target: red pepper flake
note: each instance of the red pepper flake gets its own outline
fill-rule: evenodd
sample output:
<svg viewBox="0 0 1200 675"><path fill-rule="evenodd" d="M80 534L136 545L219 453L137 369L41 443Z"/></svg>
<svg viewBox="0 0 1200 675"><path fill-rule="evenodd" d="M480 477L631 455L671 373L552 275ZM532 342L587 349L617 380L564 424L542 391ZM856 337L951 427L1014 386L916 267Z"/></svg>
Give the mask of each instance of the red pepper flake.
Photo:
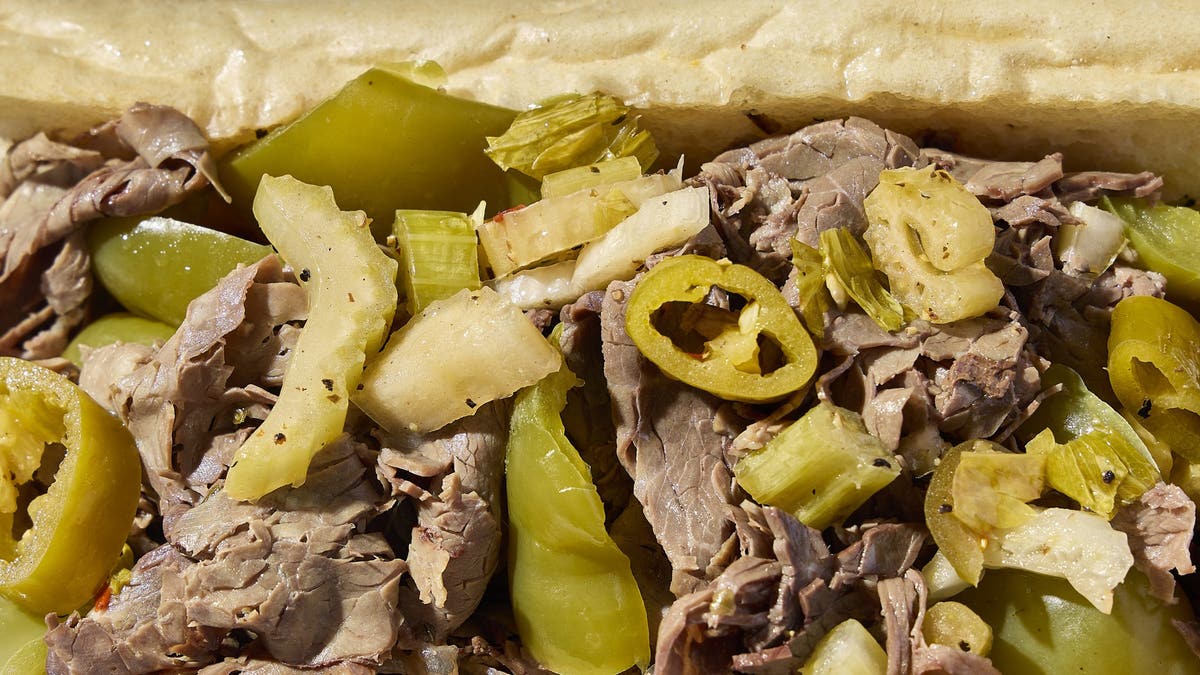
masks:
<svg viewBox="0 0 1200 675"><path fill-rule="evenodd" d="M493 222L502 223L505 215L522 210L526 208L526 204L520 204L499 212L493 217Z"/></svg>
<svg viewBox="0 0 1200 675"><path fill-rule="evenodd" d="M96 597L93 607L93 611L104 611L108 609L112 596L112 589L111 585L106 584L102 591Z"/></svg>

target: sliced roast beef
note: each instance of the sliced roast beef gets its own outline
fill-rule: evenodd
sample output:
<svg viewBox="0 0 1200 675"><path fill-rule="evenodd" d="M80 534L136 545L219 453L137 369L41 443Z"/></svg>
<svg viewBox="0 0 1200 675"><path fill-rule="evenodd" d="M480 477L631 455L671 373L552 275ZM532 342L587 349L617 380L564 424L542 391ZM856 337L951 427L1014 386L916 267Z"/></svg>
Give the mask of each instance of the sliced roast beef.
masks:
<svg viewBox="0 0 1200 675"><path fill-rule="evenodd" d="M709 186L712 197L713 219L733 261L749 265L780 284L787 277L791 238L795 237L815 247L820 231L843 226L860 235L867 225L862 201L877 184L882 169L925 164L912 140L857 117L814 124L788 136L763 140L746 148L729 151L702 166L700 174L691 182Z"/></svg>
<svg viewBox="0 0 1200 675"><path fill-rule="evenodd" d="M1119 508L1112 521L1114 528L1127 534L1136 567L1145 573L1150 582L1151 594L1166 603L1173 604L1179 600L1174 595L1175 580L1171 572L1172 568L1180 574L1190 574L1196 570L1189 552L1196 523L1196 506L1179 486L1160 482L1140 496L1137 502Z"/></svg>
<svg viewBox="0 0 1200 675"><path fill-rule="evenodd" d="M926 608L926 587L921 573L909 569L903 576L881 580L877 586L885 625L889 675L920 675L931 674L954 675L1000 675L988 658L948 646L927 643L921 630Z"/></svg>
<svg viewBox="0 0 1200 675"><path fill-rule="evenodd" d="M724 506L733 502L733 479L724 453L731 440L714 429L714 420L721 403L717 398L665 376L654 364L644 358L625 330L625 304L634 282L613 282L606 291L601 316L605 376L613 406L617 456L633 480L633 491L675 571L671 589L678 594L694 589L707 575L706 570L733 530L723 514Z"/></svg>
<svg viewBox="0 0 1200 675"><path fill-rule="evenodd" d="M47 303L43 310L27 296L20 305L6 305L0 317L0 345L4 352L30 358L57 356L65 346L67 334L84 320L84 305L90 293L90 261L83 246L75 245L69 254L70 260L57 260L48 266L38 252L66 240L87 222L103 217L121 217L156 213L209 185L216 173L204 135L191 119L168 107L136 104L119 120L94 130L88 142L107 151L83 150L52 142L42 134L14 146L0 168L0 194L5 198L0 210L0 286L25 285L24 279L52 270L39 293ZM50 321L49 335L36 340L45 322Z"/></svg>
<svg viewBox="0 0 1200 675"><path fill-rule="evenodd" d="M1139 197L1148 197L1156 194L1163 186L1162 178L1150 172L1143 172L1135 174L1095 171L1070 174L1055 182L1054 191L1062 202L1067 203L1077 201L1092 202L1097 200L1106 193Z"/></svg>

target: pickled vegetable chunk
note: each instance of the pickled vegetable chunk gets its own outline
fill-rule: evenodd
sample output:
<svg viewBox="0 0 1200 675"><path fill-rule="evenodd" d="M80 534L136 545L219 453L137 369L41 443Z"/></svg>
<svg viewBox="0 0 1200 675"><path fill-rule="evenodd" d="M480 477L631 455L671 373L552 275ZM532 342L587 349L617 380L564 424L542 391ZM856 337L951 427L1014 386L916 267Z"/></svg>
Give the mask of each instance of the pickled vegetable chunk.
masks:
<svg viewBox="0 0 1200 675"><path fill-rule="evenodd" d="M279 397L265 421L238 450L225 482L226 493L237 499L254 500L281 486L304 484L311 457L342 433L351 393L359 383L367 353L377 352L390 326L397 301L395 282L397 264L374 243L363 212L340 212L329 187L312 186L287 176L279 178L265 177L255 199L255 212L261 227L285 260L308 283L310 312L286 372Z"/></svg>
<svg viewBox="0 0 1200 675"><path fill-rule="evenodd" d="M891 291L901 303L923 318L935 323L946 323L980 315L997 305L1003 294L1003 284L983 263L995 244L995 234L990 213L978 200L948 174L931 166L923 170L909 169L886 170L881 173L879 186L863 202L869 223L864 235L875 264L888 278Z"/></svg>
<svg viewBox="0 0 1200 675"><path fill-rule="evenodd" d="M417 314L432 302L451 296L464 288L474 290L480 287L477 242L472 219L464 213L433 211L397 210L393 227L393 231L401 259L401 277L406 294L407 308L410 314Z"/></svg>
<svg viewBox="0 0 1200 675"><path fill-rule="evenodd" d="M1200 250L1195 243L1200 240L1200 212L1188 207L1176 207L1160 204L1152 206L1135 200L1114 198L1108 205L1111 211L1122 218L1127 225L1125 232L1137 254L1141 264L1167 277L1167 296L1174 301L1188 306L1194 310L1200 310Z"/></svg>
<svg viewBox="0 0 1200 675"><path fill-rule="evenodd" d="M628 559L605 530L605 514L589 468L565 436L561 413L566 404L566 393L577 381L565 367L516 396L506 455L507 499L510 522L509 565L511 599L518 630L525 646L547 667L558 672L609 675L649 663L649 636L644 605Z"/></svg>
<svg viewBox="0 0 1200 675"><path fill-rule="evenodd" d="M237 204L249 209L261 176L289 174L306 183L332 186L341 208L366 211L378 239L384 239L396 209L422 209L470 212L483 200L494 211L512 206L507 176L484 153L486 136L503 132L514 119L514 111L452 97L411 80L408 73L375 67L352 81L333 97L291 124L273 132L221 162L220 177Z"/></svg>
<svg viewBox="0 0 1200 675"><path fill-rule="evenodd" d="M84 346L97 348L118 342L148 344L164 342L172 336L176 329L171 325L125 313L114 313L99 318L88 325L73 338L62 355L77 366L81 366L81 355L80 348Z"/></svg>

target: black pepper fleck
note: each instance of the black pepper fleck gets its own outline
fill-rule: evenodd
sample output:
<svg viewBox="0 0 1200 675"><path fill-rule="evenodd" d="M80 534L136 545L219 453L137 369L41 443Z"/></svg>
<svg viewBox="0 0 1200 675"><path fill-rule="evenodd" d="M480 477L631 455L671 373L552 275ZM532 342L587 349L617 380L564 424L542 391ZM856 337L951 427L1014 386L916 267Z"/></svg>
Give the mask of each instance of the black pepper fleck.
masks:
<svg viewBox="0 0 1200 675"><path fill-rule="evenodd" d="M327 391L333 391L333 385L334 387L333 379L325 378L321 380L323 385Z"/></svg>
<svg viewBox="0 0 1200 675"><path fill-rule="evenodd" d="M1150 414L1152 407L1152 403L1151 399L1147 398L1143 400L1143 403L1136 413L1143 418L1147 418Z"/></svg>
<svg viewBox="0 0 1200 675"><path fill-rule="evenodd" d="M958 645L961 650L965 652L971 652L970 644L964 640L961 640Z"/></svg>
<svg viewBox="0 0 1200 675"><path fill-rule="evenodd" d="M465 404L470 408L474 409L477 405L472 399L468 398L465 400Z"/></svg>
<svg viewBox="0 0 1200 675"><path fill-rule="evenodd" d="M305 268L300 271L299 275L299 279L304 282L309 281L311 277L311 273L309 269Z"/></svg>
<svg viewBox="0 0 1200 675"><path fill-rule="evenodd" d="M878 458L873 461L873 466L883 468L891 468L890 463L886 459Z"/></svg>
<svg viewBox="0 0 1200 675"><path fill-rule="evenodd" d="M947 503L943 503L937 509L938 513L942 514L951 513L953 510L953 506Z"/></svg>
<svg viewBox="0 0 1200 675"><path fill-rule="evenodd" d="M1115 473L1111 470L1106 470L1102 475L1102 479L1105 484L1111 484L1115 479Z"/></svg>
<svg viewBox="0 0 1200 675"><path fill-rule="evenodd" d="M601 170L596 166L593 165L589 167L592 174L593 173L600 173Z"/></svg>
<svg viewBox="0 0 1200 675"><path fill-rule="evenodd" d="M276 433L274 437L274 442L278 445L282 444L286 442L286 437L284 433Z"/></svg>

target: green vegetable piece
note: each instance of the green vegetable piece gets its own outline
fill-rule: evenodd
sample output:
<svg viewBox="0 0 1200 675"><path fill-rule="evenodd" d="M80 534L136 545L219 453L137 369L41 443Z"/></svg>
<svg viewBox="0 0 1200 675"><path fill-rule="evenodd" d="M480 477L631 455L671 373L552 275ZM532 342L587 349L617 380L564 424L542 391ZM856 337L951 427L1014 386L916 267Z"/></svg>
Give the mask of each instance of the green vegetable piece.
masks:
<svg viewBox="0 0 1200 675"><path fill-rule="evenodd" d="M62 356L77 366L82 366L80 347L85 345L92 348L98 348L119 342L144 344L149 345L169 339L176 330L173 326L157 321L143 318L127 313L113 313L101 317L90 323L71 340Z"/></svg>
<svg viewBox="0 0 1200 675"><path fill-rule="evenodd" d="M237 205L249 210L261 177L289 174L306 183L332 186L342 208L367 212L377 239L384 239L396 209L420 209L470 212L483 200L493 212L513 205L510 180L484 153L487 135L501 133L514 120L515 112L454 97L409 79L413 70L373 68L349 83L340 92L291 124L271 133L220 162L220 177Z"/></svg>
<svg viewBox="0 0 1200 675"><path fill-rule="evenodd" d="M1079 222L1062 223L1055 239L1055 252L1061 261L1065 270L1093 275L1098 275L1110 267L1127 243L1124 233L1125 223L1121 218L1103 210L1080 202L1073 202L1068 210Z"/></svg>
<svg viewBox="0 0 1200 675"><path fill-rule="evenodd" d="M820 233L820 249L824 265L851 297L877 325L889 332L898 330L904 323L903 309L893 295L885 289L876 276L870 257L847 228L832 228Z"/></svg>
<svg viewBox="0 0 1200 675"><path fill-rule="evenodd" d="M1146 296L1134 296L1121 301L1113 311L1108 346L1108 370L1114 392L1124 407L1138 415L1146 429L1176 452L1193 462L1200 461L1200 323L1186 311L1165 300Z"/></svg>
<svg viewBox="0 0 1200 675"><path fill-rule="evenodd" d="M65 615L91 600L104 583L121 553L140 494L141 464L133 439L121 423L64 376L24 360L0 356L0 464L4 470L0 486L0 593L40 616L53 612ZM17 488L40 479L36 473L54 471L48 489L24 505ZM53 471L57 453L50 450L59 445L66 450Z"/></svg>
<svg viewBox="0 0 1200 675"><path fill-rule="evenodd" d="M794 238L790 242L793 254L792 261L797 270L796 288L800 304L800 314L806 328L815 336L819 338L823 337L824 314L831 304L831 299L826 287L826 272L821 253L816 249Z"/></svg>
<svg viewBox="0 0 1200 675"><path fill-rule="evenodd" d="M46 625L43 617L29 612L8 598L0 596L0 675L37 675L45 672L45 663L47 648L43 638L46 631Z"/></svg>
<svg viewBox="0 0 1200 675"><path fill-rule="evenodd" d="M977 588L962 593L957 599L973 609L994 629L993 646L988 656L1001 672L1034 675L1057 675L1065 673L1086 673L1090 675L1128 675L1132 673L1152 673L1156 675L1195 675L1200 666L1181 636L1173 627L1170 620L1191 621L1195 619L1186 598L1176 605L1166 605L1149 595L1147 580L1139 573L1132 574L1117 588L1112 614L1102 614L1061 579L1013 570L992 570Z"/></svg>
<svg viewBox="0 0 1200 675"><path fill-rule="evenodd" d="M987 656L992 646L993 634L991 627L966 605L951 601L938 602L927 609L922 626L923 635L928 643L944 645L982 656Z"/></svg>
<svg viewBox="0 0 1200 675"><path fill-rule="evenodd" d="M879 440L868 432L858 414L822 401L763 447L741 458L734 467L735 476L744 489L760 503L778 507L794 513L801 522L820 530L838 523L899 475L900 469L896 459Z"/></svg>
<svg viewBox="0 0 1200 675"><path fill-rule="evenodd" d="M938 464L932 476L924 504L924 512L926 524L941 554L946 558L962 580L971 585L978 585L983 569L983 542L987 541L974 532L955 515L956 506L952 490L956 473L964 453L969 453L976 444L983 441L969 441L949 449Z"/></svg>
<svg viewBox="0 0 1200 675"><path fill-rule="evenodd" d="M1106 208L1122 218L1126 224L1125 232L1138 256L1140 264L1167 277L1167 298L1195 309L1200 309L1200 250L1195 243L1200 240L1200 212L1188 207L1175 207L1159 204L1152 206L1141 200L1127 199L1113 199L1103 204Z"/></svg>
<svg viewBox="0 0 1200 675"><path fill-rule="evenodd" d="M480 287L477 240L472 219L464 213L437 211L398 210L395 215L393 229L401 259L401 277L407 298L407 307L410 314L417 314L432 302L451 296L464 288L474 290Z"/></svg>
<svg viewBox="0 0 1200 675"><path fill-rule="evenodd" d="M869 225L863 236L870 249L874 263L888 278L891 291L901 304L932 323L946 323L981 315L996 306L1003 295L1003 284L983 263L994 247L995 233L990 213L975 197L945 171L937 170L932 165L924 169L903 168L882 171L878 185L863 202Z"/></svg>
<svg viewBox="0 0 1200 675"><path fill-rule="evenodd" d="M568 391L577 381L565 366L537 384L519 392L514 406L506 455L506 477L509 520L509 577L512 606L522 643L545 667L557 672L612 675L634 666L645 668L650 658L648 625L644 605L628 560L605 530L605 512L588 467L566 438L561 417Z"/></svg>
<svg viewBox="0 0 1200 675"><path fill-rule="evenodd" d="M503 169L515 169L534 178L541 179L548 174L578 166L621 157L636 157L643 171L648 171L659 153L649 132L638 128L639 118L613 97L598 95L566 96L545 106L520 113L502 135L488 138L488 155Z"/></svg>
<svg viewBox="0 0 1200 675"><path fill-rule="evenodd" d="M1088 389L1079 375L1067 367L1055 364L1042 375L1043 387L1063 386L1062 391L1045 399L1034 414L1018 431L1018 436L1027 442L1028 453L1046 456L1046 478L1050 486L1107 519L1111 519L1116 506L1133 502L1161 479L1154 457L1137 433L1124 418Z"/></svg>
<svg viewBox="0 0 1200 675"><path fill-rule="evenodd" d="M1017 527L1035 516L1035 511L1026 503L1039 497L1044 492L1046 461L1044 456L1010 453L993 443L978 440L970 450L961 455L952 483L953 515L976 534L987 536L994 530Z"/></svg>
<svg viewBox="0 0 1200 675"><path fill-rule="evenodd" d="M623 157L619 158L571 168L545 175L542 180L541 191L542 198L551 198L587 189L635 179L642 175L642 168L636 157Z"/></svg>
<svg viewBox="0 0 1200 675"><path fill-rule="evenodd" d="M146 219L108 219L95 224L88 231L88 244L92 257L92 268L103 287L130 312L176 326L183 322L190 301L206 292L239 264L253 264L272 252L268 247L211 229L163 217L153 217Z"/></svg>
<svg viewBox="0 0 1200 675"><path fill-rule="evenodd" d="M800 672L803 675L884 675L887 671L887 655L882 647L862 624L853 619L849 619L836 626L819 641Z"/></svg>
<svg viewBox="0 0 1200 675"><path fill-rule="evenodd" d="M303 484L312 457L342 433L350 397L360 381L366 355L379 349L390 326L397 300L395 281L397 263L382 252L372 238L363 212L340 212L330 188L307 185L289 176L278 178L264 177L254 204L255 214L264 232L286 262L308 279L309 316L296 344L277 400L267 418L238 450L226 478L225 491L235 499L254 500L281 486Z"/></svg>
<svg viewBox="0 0 1200 675"><path fill-rule="evenodd" d="M718 262L700 255L670 256L644 275L632 293L626 309L626 329L641 353L671 377L729 400L760 402L778 400L806 386L815 371L818 356L811 338L778 290L769 280L745 266ZM654 325L654 314L670 302L699 303L714 286L742 296L748 302L741 314L747 314L749 333L773 339L782 354L783 365L766 373L748 372L740 368L722 352L710 349L697 356L684 351Z"/></svg>
<svg viewBox="0 0 1200 675"><path fill-rule="evenodd" d="M946 556L940 550L935 552L931 559L920 571L926 580L929 601L939 601L953 596L971 586L960 577Z"/></svg>

